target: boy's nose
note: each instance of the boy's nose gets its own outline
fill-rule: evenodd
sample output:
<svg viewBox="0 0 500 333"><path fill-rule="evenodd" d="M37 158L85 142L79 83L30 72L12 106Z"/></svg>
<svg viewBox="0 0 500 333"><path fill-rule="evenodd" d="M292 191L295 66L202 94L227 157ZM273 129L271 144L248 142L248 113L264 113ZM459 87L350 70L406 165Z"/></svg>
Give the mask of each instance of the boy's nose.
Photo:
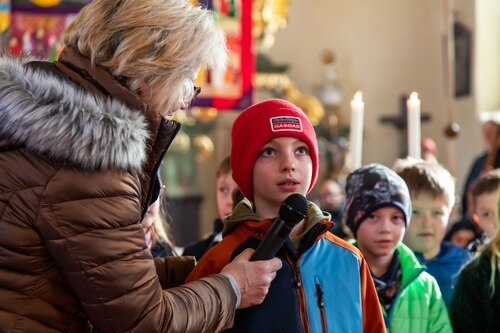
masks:
<svg viewBox="0 0 500 333"><path fill-rule="evenodd" d="M288 154L284 154L282 158L282 168L281 166L282 171L291 171L295 170L296 166L293 157Z"/></svg>
<svg viewBox="0 0 500 333"><path fill-rule="evenodd" d="M389 218L382 218L382 220L380 224L380 228L381 232L386 233L390 231L390 230L389 226L391 222Z"/></svg>
<svg viewBox="0 0 500 333"><path fill-rule="evenodd" d="M432 223L431 216L431 214L429 213L424 213L422 216L422 224L424 225L428 225Z"/></svg>

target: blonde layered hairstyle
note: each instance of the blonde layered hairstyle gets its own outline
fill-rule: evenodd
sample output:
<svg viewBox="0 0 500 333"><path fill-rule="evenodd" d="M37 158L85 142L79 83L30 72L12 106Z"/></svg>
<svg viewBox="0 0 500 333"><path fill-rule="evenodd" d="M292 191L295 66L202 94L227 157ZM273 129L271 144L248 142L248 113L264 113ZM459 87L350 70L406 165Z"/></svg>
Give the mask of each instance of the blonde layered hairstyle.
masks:
<svg viewBox="0 0 500 333"><path fill-rule="evenodd" d="M225 38L221 29L215 24L212 12L203 8L194 6L186 0L94 0L82 9L64 33L64 43L76 49L94 65L99 65L105 68L114 76L121 79L132 91L138 92L142 86L155 87L144 94L164 102L159 104L165 105L167 110L181 100L188 102L193 98L194 94L192 81L201 65L214 70L223 70L227 60L227 50Z"/></svg>
<svg viewBox="0 0 500 333"><path fill-rule="evenodd" d="M500 274L500 225L497 224L497 230L495 235L493 238L482 250L483 255L489 256L490 262L491 272L489 284L490 296L493 296L495 291L495 279L497 274Z"/></svg>

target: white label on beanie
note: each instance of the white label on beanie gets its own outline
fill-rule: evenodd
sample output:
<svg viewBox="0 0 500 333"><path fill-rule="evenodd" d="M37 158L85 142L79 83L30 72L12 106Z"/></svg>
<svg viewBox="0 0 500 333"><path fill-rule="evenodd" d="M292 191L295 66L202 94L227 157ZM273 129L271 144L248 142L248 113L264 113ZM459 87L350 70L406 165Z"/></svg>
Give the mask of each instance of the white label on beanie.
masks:
<svg viewBox="0 0 500 333"><path fill-rule="evenodd" d="M273 132L286 131L293 131L302 132L302 126L301 119L297 117L283 116L281 117L276 117L270 118L270 120L271 128Z"/></svg>

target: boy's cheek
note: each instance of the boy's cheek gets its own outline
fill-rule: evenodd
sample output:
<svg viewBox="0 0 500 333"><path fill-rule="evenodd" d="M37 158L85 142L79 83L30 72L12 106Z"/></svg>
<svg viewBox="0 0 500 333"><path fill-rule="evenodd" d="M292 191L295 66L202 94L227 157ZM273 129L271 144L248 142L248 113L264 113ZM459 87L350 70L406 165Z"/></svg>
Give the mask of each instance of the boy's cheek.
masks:
<svg viewBox="0 0 500 333"><path fill-rule="evenodd" d="M401 235L400 235L398 243L404 242L405 237L407 233L406 230L407 229L403 227L402 232L401 230Z"/></svg>

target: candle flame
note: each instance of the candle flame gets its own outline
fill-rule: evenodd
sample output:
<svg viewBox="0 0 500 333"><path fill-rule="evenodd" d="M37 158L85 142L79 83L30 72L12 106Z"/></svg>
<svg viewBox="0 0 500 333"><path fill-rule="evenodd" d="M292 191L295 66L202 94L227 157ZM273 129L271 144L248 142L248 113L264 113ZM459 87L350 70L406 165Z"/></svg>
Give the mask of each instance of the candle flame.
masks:
<svg viewBox="0 0 500 333"><path fill-rule="evenodd" d="M354 96L354 101L362 101L362 93L361 91L357 91Z"/></svg>
<svg viewBox="0 0 500 333"><path fill-rule="evenodd" d="M418 100L418 93L416 92L412 92L410 96L410 100Z"/></svg>

